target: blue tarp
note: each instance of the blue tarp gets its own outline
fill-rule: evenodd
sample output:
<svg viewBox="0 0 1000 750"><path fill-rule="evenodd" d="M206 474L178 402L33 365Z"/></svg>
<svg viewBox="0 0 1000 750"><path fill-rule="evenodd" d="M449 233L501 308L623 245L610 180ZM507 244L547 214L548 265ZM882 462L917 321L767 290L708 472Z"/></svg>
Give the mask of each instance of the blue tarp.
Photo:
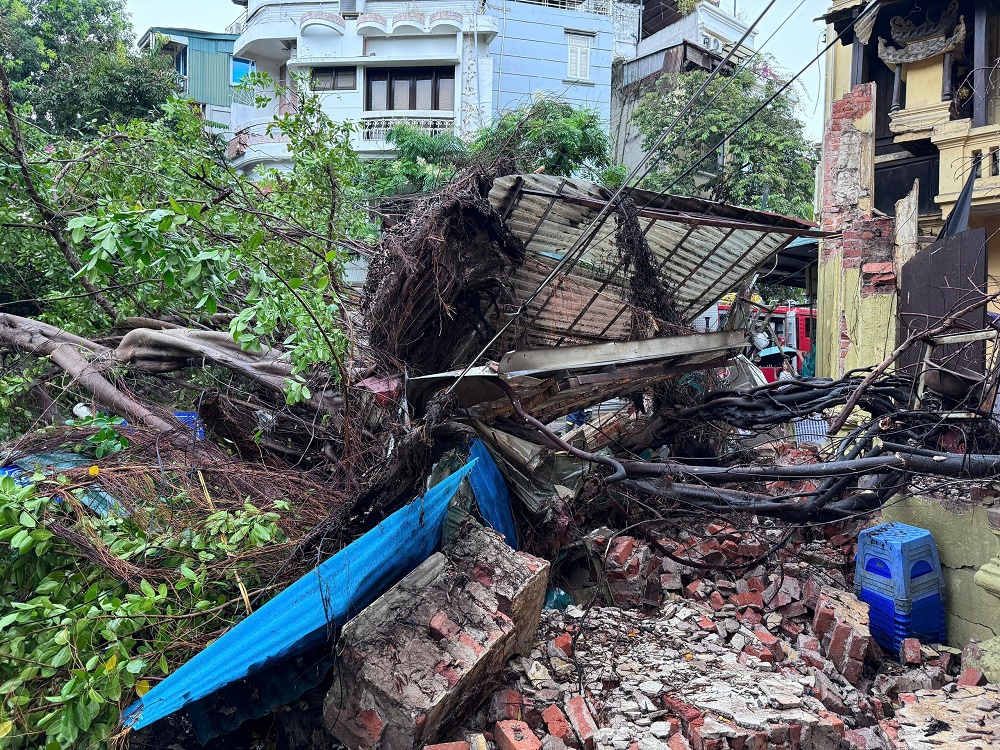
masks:
<svg viewBox="0 0 1000 750"><path fill-rule="evenodd" d="M488 526L502 534L507 544L514 549L518 549L516 531L511 509L510 499L506 484L490 453L481 440L476 440L471 447L469 465L471 469L469 479L484 520Z"/></svg>
<svg viewBox="0 0 1000 750"><path fill-rule="evenodd" d="M301 578L175 671L124 712L123 724L136 729L147 726L233 683L280 664L297 655L323 645L337 629L429 557L440 544L446 510L467 475L485 521L512 542L515 532L505 483L485 448L476 440L469 460L463 467L309 573Z"/></svg>

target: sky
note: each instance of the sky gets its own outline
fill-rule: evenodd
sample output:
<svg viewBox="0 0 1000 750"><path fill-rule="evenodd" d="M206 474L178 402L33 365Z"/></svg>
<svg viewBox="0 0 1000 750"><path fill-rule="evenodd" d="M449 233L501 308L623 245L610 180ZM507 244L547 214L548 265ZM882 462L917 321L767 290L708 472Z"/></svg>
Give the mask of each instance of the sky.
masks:
<svg viewBox="0 0 1000 750"><path fill-rule="evenodd" d="M795 74L807 65L824 47L825 24L813 20L827 11L829 0L802 0L799 9L799 0L777 0L757 26L756 46L764 53L771 55L785 72ZM800 101L800 113L806 125L808 138L815 141L822 140L824 56L804 72L798 80L798 94ZM768 0L719 0L723 9L733 13L735 3L736 15L749 24L756 19L768 4Z"/></svg>
<svg viewBox="0 0 1000 750"><path fill-rule="evenodd" d="M773 56L781 68L794 75L819 52L824 24L811 20L825 12L829 0L801 0L801 6L792 14L800 0L777 0L758 25L757 47L764 45L766 39L774 33L773 37L762 49ZM138 35L151 26L176 26L221 32L244 10L229 0L128 0L128 8ZM819 141L822 135L822 58L799 78L800 113L805 123L809 139ZM747 22L752 22L768 4L769 0L720 0L722 8L735 14Z"/></svg>
<svg viewBox="0 0 1000 750"><path fill-rule="evenodd" d="M139 36L148 28L154 26L174 26L214 32L224 32L226 28L243 13L244 8L235 4L230 0L127 0L127 6L136 32Z"/></svg>

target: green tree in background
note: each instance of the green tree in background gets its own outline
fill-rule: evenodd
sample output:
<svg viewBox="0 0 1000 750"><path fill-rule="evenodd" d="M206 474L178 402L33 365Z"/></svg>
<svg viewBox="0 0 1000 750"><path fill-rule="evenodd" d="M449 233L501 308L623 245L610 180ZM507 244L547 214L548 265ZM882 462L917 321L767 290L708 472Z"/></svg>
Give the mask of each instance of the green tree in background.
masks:
<svg viewBox="0 0 1000 750"><path fill-rule="evenodd" d="M124 0L0 0L0 44L15 101L30 103L32 114L39 126L51 132L75 135L93 135L101 125L113 122L126 122L132 118L152 119L160 115L159 108L179 86L168 60L152 51L137 52L133 49L132 28L126 13Z"/></svg>
<svg viewBox="0 0 1000 750"><path fill-rule="evenodd" d="M395 126L387 135L387 140L395 146L396 154L392 160L373 160L365 164L366 185L374 195L398 195L438 189L448 183L459 170L477 161L489 172L495 174L542 172L550 175L583 177L607 184L617 184L624 174L624 169L611 167L609 140L597 111L577 108L556 98L542 97L505 113L489 125L475 132L467 143L452 134L430 135L408 125Z"/></svg>
<svg viewBox="0 0 1000 750"><path fill-rule="evenodd" d="M754 209L764 206L770 211L803 218L812 218L815 168L813 148L805 136L803 123L797 118L795 102L785 93L768 105L720 149L719 142L781 87L782 82L767 63L755 71L744 71L732 78L719 77L714 80L656 154L653 170L642 185L650 189L690 195L700 195ZM658 82L656 90L646 95L635 111L633 119L643 137L643 148L651 149L659 137L707 78L704 72L666 75ZM686 174L695 161L706 154L710 154L696 169ZM714 99L714 103L702 114L702 106Z"/></svg>

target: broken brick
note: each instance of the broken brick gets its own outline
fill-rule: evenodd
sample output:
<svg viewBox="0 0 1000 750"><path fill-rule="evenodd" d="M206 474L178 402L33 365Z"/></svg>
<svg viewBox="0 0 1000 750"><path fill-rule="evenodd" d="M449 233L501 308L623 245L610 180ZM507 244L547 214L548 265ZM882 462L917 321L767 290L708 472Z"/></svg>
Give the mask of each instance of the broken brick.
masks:
<svg viewBox="0 0 1000 750"><path fill-rule="evenodd" d="M752 607L759 610L764 609L763 600L760 593L753 590L741 594L737 594L730 598L730 602L736 606L741 608L746 607Z"/></svg>
<svg viewBox="0 0 1000 750"><path fill-rule="evenodd" d="M575 744L575 737L565 714L556 704L552 704L542 711L542 717L549 735L556 737L568 745Z"/></svg>
<svg viewBox="0 0 1000 750"><path fill-rule="evenodd" d="M589 709L583 696L574 696L567 701L566 710L570 723L584 746L588 750L595 750L595 743L594 736L598 729L597 725Z"/></svg>
<svg viewBox="0 0 1000 750"><path fill-rule="evenodd" d="M626 536L620 536L615 539L607 556L607 561L619 567L624 567L635 550L638 542L633 538Z"/></svg>
<svg viewBox="0 0 1000 750"><path fill-rule="evenodd" d="M446 614L439 612L432 617L429 626L429 631L432 638L439 640L451 638L457 635L461 632L461 628L450 619Z"/></svg>
<svg viewBox="0 0 1000 750"><path fill-rule="evenodd" d="M493 722L504 720L520 720L522 717L522 708L524 704L524 698L522 694L514 690L506 689L494 694L490 702L490 709L488 714L489 720Z"/></svg>
<svg viewBox="0 0 1000 750"><path fill-rule="evenodd" d="M501 750L540 750L542 744L527 725L523 721L509 720L497 722L494 728L494 739Z"/></svg>
<svg viewBox="0 0 1000 750"><path fill-rule="evenodd" d="M902 641L900 649L900 660L903 664L910 665L920 665L922 660L921 656L920 641L916 638L907 638Z"/></svg>
<svg viewBox="0 0 1000 750"><path fill-rule="evenodd" d="M554 649L559 650L567 659L573 656L573 637L568 633L564 632L553 639L552 644Z"/></svg>
<svg viewBox="0 0 1000 750"><path fill-rule="evenodd" d="M962 673L958 680L958 686L977 686L986 684L987 680L982 672L972 667L967 667Z"/></svg>

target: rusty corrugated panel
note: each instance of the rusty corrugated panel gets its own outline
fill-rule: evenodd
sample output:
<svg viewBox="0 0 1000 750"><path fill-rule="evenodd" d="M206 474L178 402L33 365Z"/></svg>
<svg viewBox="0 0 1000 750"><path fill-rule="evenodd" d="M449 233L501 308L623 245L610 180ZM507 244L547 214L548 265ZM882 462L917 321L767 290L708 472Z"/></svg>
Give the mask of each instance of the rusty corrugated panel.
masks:
<svg viewBox="0 0 1000 750"><path fill-rule="evenodd" d="M813 230L815 225L795 219L694 198L668 197L635 189L631 194L640 210L640 221L661 277L673 291L677 312L688 321L737 286L795 237L821 234ZM627 291L628 279L623 275L615 235L616 218L609 214L590 244L529 304L518 323L531 346L627 339L631 322ZM538 175L500 177L495 183L489 197L494 206L506 213L508 225L526 244L530 258L514 279L516 303L523 304L585 233L611 196L611 191L589 182Z"/></svg>

